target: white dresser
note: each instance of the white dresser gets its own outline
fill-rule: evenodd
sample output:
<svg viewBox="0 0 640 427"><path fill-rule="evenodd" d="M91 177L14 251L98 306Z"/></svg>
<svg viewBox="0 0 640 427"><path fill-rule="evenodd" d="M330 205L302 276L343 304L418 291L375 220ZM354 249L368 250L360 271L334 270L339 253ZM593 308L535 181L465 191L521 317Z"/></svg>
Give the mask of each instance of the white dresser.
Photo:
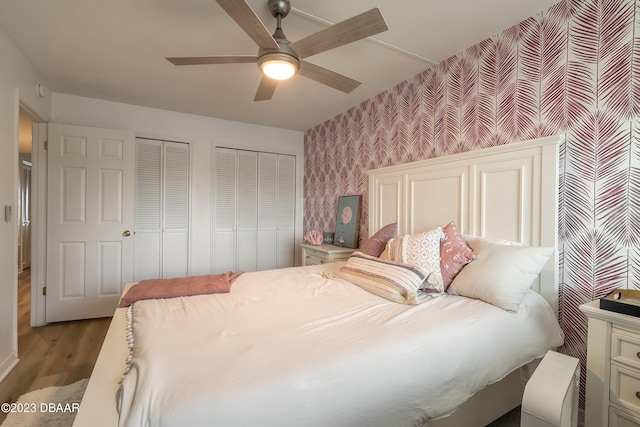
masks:
<svg viewBox="0 0 640 427"><path fill-rule="evenodd" d="M598 300L580 306L581 311L588 317L588 329L585 420L585 427L640 427L640 318L600 309Z"/></svg>
<svg viewBox="0 0 640 427"><path fill-rule="evenodd" d="M349 257L356 249L324 244L320 245L301 244L302 252L302 265L315 265L339 261L347 260Z"/></svg>

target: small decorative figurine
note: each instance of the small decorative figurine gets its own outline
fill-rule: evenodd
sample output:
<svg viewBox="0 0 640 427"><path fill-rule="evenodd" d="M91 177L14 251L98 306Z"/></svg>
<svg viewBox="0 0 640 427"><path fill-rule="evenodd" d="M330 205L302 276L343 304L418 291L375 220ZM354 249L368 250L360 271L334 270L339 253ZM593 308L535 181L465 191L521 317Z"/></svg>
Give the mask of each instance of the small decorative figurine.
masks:
<svg viewBox="0 0 640 427"><path fill-rule="evenodd" d="M308 242L309 244L314 245L322 245L323 243L323 236L322 232L314 230L312 230L307 232L304 236L304 240Z"/></svg>

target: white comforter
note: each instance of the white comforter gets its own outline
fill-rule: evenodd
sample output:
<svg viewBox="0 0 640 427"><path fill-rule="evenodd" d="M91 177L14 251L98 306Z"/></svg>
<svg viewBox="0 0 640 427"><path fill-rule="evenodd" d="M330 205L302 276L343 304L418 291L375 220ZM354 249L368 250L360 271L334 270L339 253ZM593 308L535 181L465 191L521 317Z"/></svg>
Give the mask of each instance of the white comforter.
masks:
<svg viewBox="0 0 640 427"><path fill-rule="evenodd" d="M413 426L450 413L474 393L563 342L562 333L550 308L540 296L530 291L516 315L477 300L447 295L416 306L393 303L365 291L343 280L330 278L343 263L323 265L244 274L232 285L231 293L136 302L130 312L133 343L130 370L123 378L118 394L119 426L342 426Z"/></svg>

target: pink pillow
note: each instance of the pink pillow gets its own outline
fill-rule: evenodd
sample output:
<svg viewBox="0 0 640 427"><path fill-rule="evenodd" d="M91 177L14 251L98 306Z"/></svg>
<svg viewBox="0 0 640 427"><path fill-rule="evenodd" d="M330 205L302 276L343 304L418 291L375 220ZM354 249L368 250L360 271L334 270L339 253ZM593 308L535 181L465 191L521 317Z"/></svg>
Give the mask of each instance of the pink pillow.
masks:
<svg viewBox="0 0 640 427"><path fill-rule="evenodd" d="M389 239L395 237L397 229L397 223L393 223L387 225L379 230L370 238L363 243L359 251L368 255L376 257L379 257L385 248L387 243Z"/></svg>
<svg viewBox="0 0 640 427"><path fill-rule="evenodd" d="M476 255L469 246L464 238L460 233L455 223L451 221L443 230L445 236L441 243L440 254L441 259L440 264L445 289L450 285L453 280L466 264L476 258Z"/></svg>
<svg viewBox="0 0 640 427"><path fill-rule="evenodd" d="M159 299L174 298L184 296L200 295L218 293L226 293L230 292L231 285L242 272L229 272L222 274L218 274L167 279L151 279L143 280L132 286L122 298L118 307L126 307L137 301L148 299Z"/></svg>

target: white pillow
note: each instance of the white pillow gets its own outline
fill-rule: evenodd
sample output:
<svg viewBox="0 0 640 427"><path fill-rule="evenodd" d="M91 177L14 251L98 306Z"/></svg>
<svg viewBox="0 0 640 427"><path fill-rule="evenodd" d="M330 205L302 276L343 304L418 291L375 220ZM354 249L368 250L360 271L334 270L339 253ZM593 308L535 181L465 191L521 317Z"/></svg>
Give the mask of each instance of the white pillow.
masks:
<svg viewBox="0 0 640 427"><path fill-rule="evenodd" d="M477 256L475 260L466 265L455 278L448 290L449 293L479 299L510 312L516 312L526 293L553 253L554 248L544 247L532 247L507 245L486 239L469 239L468 243Z"/></svg>
<svg viewBox="0 0 640 427"><path fill-rule="evenodd" d="M505 239L500 238L484 237L472 235L465 235L463 236L470 246L475 240L482 240L486 242L494 243L513 246L524 246L522 243Z"/></svg>

